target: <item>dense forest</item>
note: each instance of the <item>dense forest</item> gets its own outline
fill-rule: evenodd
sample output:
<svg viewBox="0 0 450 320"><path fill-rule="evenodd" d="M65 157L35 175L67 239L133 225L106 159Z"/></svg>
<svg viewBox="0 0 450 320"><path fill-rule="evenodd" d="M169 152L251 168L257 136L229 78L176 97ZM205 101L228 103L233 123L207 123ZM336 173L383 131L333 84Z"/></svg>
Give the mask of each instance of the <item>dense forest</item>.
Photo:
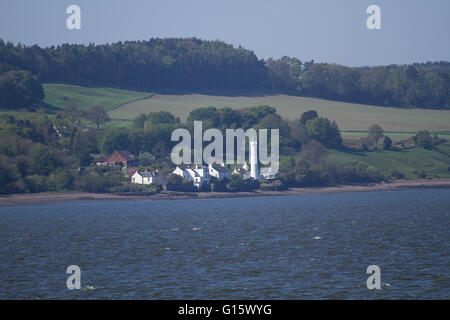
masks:
<svg viewBox="0 0 450 320"><path fill-rule="evenodd" d="M348 67L325 63L303 62L295 58L285 57L278 59L261 60L251 51L240 47L236 48L221 41L205 41L194 38L172 39L153 39L146 41L121 42L101 45L87 45L65 44L55 47L41 48L37 46L14 45L0 40L0 106L8 108L20 108L37 102L43 98L42 88L38 83L50 82L98 86L107 86L145 90L187 90L191 91L210 90L259 90L359 103L403 107L450 108L450 62L431 62L408 65L397 65L374 67Z"/></svg>
<svg viewBox="0 0 450 320"><path fill-rule="evenodd" d="M138 89L159 89L204 90L213 89L222 90L255 89L263 87L266 78L264 61L259 60L253 52L218 41L205 41L194 39L153 39L149 41L129 42L100 45L73 45L65 44L57 47L41 48L37 46L27 47L19 45L15 46L0 42L0 62L21 69L28 70L39 77L42 81L92 85L114 86Z"/></svg>
<svg viewBox="0 0 450 320"><path fill-rule="evenodd" d="M348 67L326 63L314 64L313 62L303 63L294 58L284 57L278 60L269 59L267 63L274 90L281 93L289 93L333 100L385 106L405 107L440 108L450 108L450 62L441 62L406 65L397 65L370 67Z"/></svg>

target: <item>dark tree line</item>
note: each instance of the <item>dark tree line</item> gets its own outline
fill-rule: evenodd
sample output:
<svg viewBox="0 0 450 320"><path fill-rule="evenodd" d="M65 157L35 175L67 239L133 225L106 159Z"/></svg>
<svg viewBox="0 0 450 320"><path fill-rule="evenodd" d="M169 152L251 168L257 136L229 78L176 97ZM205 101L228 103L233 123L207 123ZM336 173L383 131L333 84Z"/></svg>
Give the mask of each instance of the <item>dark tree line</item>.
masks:
<svg viewBox="0 0 450 320"><path fill-rule="evenodd" d="M42 87L37 78L28 71L22 70L13 70L0 64L0 107L13 109L24 108L31 106L35 104L44 98L44 92Z"/></svg>
<svg viewBox="0 0 450 320"><path fill-rule="evenodd" d="M284 93L359 103L403 107L450 108L450 62L440 62L405 65L395 65L375 67L347 67L331 64L308 62L303 62L295 58L285 57L278 59L259 60L253 52L240 47L236 48L221 41L205 41L194 38L170 38L145 41L120 42L101 45L88 45L66 44L44 48L37 46L14 45L0 40L0 105L14 107L35 103L42 98L42 90L37 81L46 82L69 83L79 85L97 85L146 90L270 90L274 93ZM20 102L19 96L27 97Z"/></svg>
<svg viewBox="0 0 450 320"><path fill-rule="evenodd" d="M271 84L274 92L279 93L289 93L340 101L387 106L406 107L439 108L450 108L450 62L440 62L405 65L396 65L373 67L348 67L325 63L315 64L311 61L303 63L294 58L284 57L278 60L268 59L267 64Z"/></svg>
<svg viewBox="0 0 450 320"><path fill-rule="evenodd" d="M137 89L222 90L255 89L263 87L266 79L264 62L258 59L253 52L242 48L235 48L231 45L218 41L205 41L194 38L188 39L153 39L149 41L123 42L101 45L88 45L64 44L57 47L41 48L37 46L26 47L20 45L16 46L0 41L0 52L1 62L22 69L28 70L39 77L41 81L91 85L103 85Z"/></svg>

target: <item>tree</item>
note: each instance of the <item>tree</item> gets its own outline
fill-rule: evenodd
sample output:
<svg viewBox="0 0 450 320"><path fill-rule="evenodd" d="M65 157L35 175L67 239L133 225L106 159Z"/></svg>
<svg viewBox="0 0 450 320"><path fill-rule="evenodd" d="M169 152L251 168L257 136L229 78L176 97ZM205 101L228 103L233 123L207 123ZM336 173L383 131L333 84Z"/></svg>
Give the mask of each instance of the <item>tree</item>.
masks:
<svg viewBox="0 0 450 320"><path fill-rule="evenodd" d="M89 164L91 159L90 153L95 153L97 150L97 132L93 129L86 131L79 127L76 130L74 135L72 139L72 151L79 161L80 166L85 166Z"/></svg>
<svg viewBox="0 0 450 320"><path fill-rule="evenodd" d="M262 119L267 116L276 113L276 108L269 106L265 105L261 105L261 106L246 108L240 110L241 122L241 124L240 124L242 128L246 129L255 125Z"/></svg>
<svg viewBox="0 0 450 320"><path fill-rule="evenodd" d="M143 152L139 157L139 164L143 166L151 166L155 161L155 156L148 152Z"/></svg>
<svg viewBox="0 0 450 320"><path fill-rule="evenodd" d="M36 144L30 151L30 156L32 171L40 175L47 175L53 171L60 166L58 159L55 155L48 147L41 144Z"/></svg>
<svg viewBox="0 0 450 320"><path fill-rule="evenodd" d="M425 130L421 130L413 137L413 141L414 140L417 147L421 147L425 149L432 149L435 143L435 139L430 135L429 131Z"/></svg>
<svg viewBox="0 0 450 320"><path fill-rule="evenodd" d="M258 180L252 179L253 178L244 180L240 175L231 175L231 177L228 185L228 189L233 192L248 191L250 191L258 188L260 184Z"/></svg>
<svg viewBox="0 0 450 320"><path fill-rule="evenodd" d="M5 194L10 193L10 189L9 184L14 181L14 178L11 172L10 168L8 168L4 166L0 163L0 194Z"/></svg>
<svg viewBox="0 0 450 320"><path fill-rule="evenodd" d="M319 164L323 164L326 156L327 154L327 150L325 146L319 142L315 140L310 140L312 141L308 141L304 146L303 144L302 150L299 155L300 159L308 161L312 163Z"/></svg>
<svg viewBox="0 0 450 320"><path fill-rule="evenodd" d="M386 136L385 136L383 140L383 148L386 150L390 150L392 146L392 139L390 137Z"/></svg>
<svg viewBox="0 0 450 320"><path fill-rule="evenodd" d="M334 120L332 123L328 118L320 117L307 121L306 126L307 133L309 139L313 139L318 141L327 146L339 146L342 142L342 138L340 132L337 125Z"/></svg>
<svg viewBox="0 0 450 320"><path fill-rule="evenodd" d="M112 129L107 129L103 131L99 137L98 142L98 149L104 154L109 154L116 150L128 150L129 140L127 131L122 129L116 128L110 128Z"/></svg>
<svg viewBox="0 0 450 320"><path fill-rule="evenodd" d="M220 127L224 129L236 128L239 126L240 120L239 114L234 110L228 107L226 107L218 110L218 112Z"/></svg>
<svg viewBox="0 0 450 320"><path fill-rule="evenodd" d="M266 67L268 71L269 80L270 80L273 92L274 94L278 91L289 92L295 92L299 88L300 84L300 79L303 67L301 62L296 58L292 58L285 56L280 59L273 59L271 58L266 61Z"/></svg>
<svg viewBox="0 0 450 320"><path fill-rule="evenodd" d="M74 101L70 100L68 100L65 107L62 111L62 114L66 117L72 121L75 121L80 114L80 112L77 105Z"/></svg>
<svg viewBox="0 0 450 320"><path fill-rule="evenodd" d="M314 110L312 110L302 113L300 120L300 122L304 125L305 125L307 121L312 120L318 117L318 113Z"/></svg>
<svg viewBox="0 0 450 320"><path fill-rule="evenodd" d="M157 157L157 158L161 158L165 157L169 153L169 149L167 148L167 144L163 141L158 141L153 147L151 151L153 152L151 153Z"/></svg>
<svg viewBox="0 0 450 320"><path fill-rule="evenodd" d="M280 136L282 137L286 137L290 136L290 128L286 120L281 117L280 115L276 114L269 114L260 120L255 128L268 129L279 129Z"/></svg>
<svg viewBox="0 0 450 320"><path fill-rule="evenodd" d="M171 113L166 111L161 111L157 112L153 112L148 114L147 116L148 122L149 120L151 124L173 124L180 123L180 118L176 117Z"/></svg>
<svg viewBox="0 0 450 320"><path fill-rule="evenodd" d="M22 108L27 108L32 107L44 98L44 92L42 86L39 82L36 77L32 75L29 71L19 70L14 71L9 71L5 73L0 73L0 107L4 107L13 109Z"/></svg>
<svg viewBox="0 0 450 320"><path fill-rule="evenodd" d="M134 118L133 122L133 126L136 128L138 128L143 129L144 127L145 122L148 120L148 116L145 114L141 114Z"/></svg>
<svg viewBox="0 0 450 320"><path fill-rule="evenodd" d="M203 126L204 128L209 127L216 127L220 124L219 123L220 116L217 111L217 108L210 106L211 107L199 108L194 110L190 112L188 117L187 120L189 122L199 121L203 121Z"/></svg>
<svg viewBox="0 0 450 320"><path fill-rule="evenodd" d="M375 144L376 145L377 145L379 140L384 136L384 130L379 125L375 124L373 124L369 129L368 133L368 137L372 138L374 140Z"/></svg>
<svg viewBox="0 0 450 320"><path fill-rule="evenodd" d="M170 174L167 179L168 180L168 184L173 185L177 185L182 183L183 182L183 178L181 176L174 174Z"/></svg>
<svg viewBox="0 0 450 320"><path fill-rule="evenodd" d="M100 125L108 121L110 121L110 119L104 108L100 106L94 105L89 108L87 112L87 118L95 123L98 131L100 129Z"/></svg>
<svg viewBox="0 0 450 320"><path fill-rule="evenodd" d="M73 185L74 177L72 173L68 170L66 169L62 169L64 170L58 170L51 174L50 178L50 182L56 190L57 191L63 191L72 189Z"/></svg>

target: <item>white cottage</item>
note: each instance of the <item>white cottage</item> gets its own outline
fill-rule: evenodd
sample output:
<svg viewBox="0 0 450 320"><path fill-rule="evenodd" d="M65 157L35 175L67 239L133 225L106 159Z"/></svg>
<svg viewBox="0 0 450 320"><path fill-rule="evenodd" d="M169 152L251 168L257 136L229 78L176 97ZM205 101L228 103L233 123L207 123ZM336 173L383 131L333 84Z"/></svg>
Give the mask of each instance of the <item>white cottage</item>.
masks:
<svg viewBox="0 0 450 320"><path fill-rule="evenodd" d="M232 175L239 175L245 180L250 178L250 168L246 162L242 165L237 167L233 170Z"/></svg>
<svg viewBox="0 0 450 320"><path fill-rule="evenodd" d="M185 167L187 168L182 168L177 166L175 170L171 173L181 177L186 180L192 181L195 186L199 188L199 187L205 183L209 183L210 181L209 175L209 171L207 167L196 165L195 168Z"/></svg>
<svg viewBox="0 0 450 320"><path fill-rule="evenodd" d="M132 176L131 179L131 183L138 184L165 184L166 182L164 178L160 175L158 171L152 172L147 171L143 172L136 171Z"/></svg>
<svg viewBox="0 0 450 320"><path fill-rule="evenodd" d="M260 170L260 174L263 178L267 180L271 180L276 179L277 175L277 173L273 171L272 167L269 167L265 168L261 168Z"/></svg>
<svg viewBox="0 0 450 320"><path fill-rule="evenodd" d="M218 179L230 178L231 174L229 170L223 165L209 164L208 168L209 170L209 175Z"/></svg>

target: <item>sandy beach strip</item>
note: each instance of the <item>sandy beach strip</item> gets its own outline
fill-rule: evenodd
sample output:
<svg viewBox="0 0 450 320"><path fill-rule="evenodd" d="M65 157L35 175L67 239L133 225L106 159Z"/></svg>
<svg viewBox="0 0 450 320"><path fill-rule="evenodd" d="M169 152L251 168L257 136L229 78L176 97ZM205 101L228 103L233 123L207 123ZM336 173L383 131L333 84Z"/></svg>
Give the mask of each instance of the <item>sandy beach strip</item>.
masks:
<svg viewBox="0 0 450 320"><path fill-rule="evenodd" d="M393 190L413 188L450 188L450 179L439 179L427 180L401 180L390 182L330 186L326 187L300 188L293 188L283 191L268 191L238 192L234 193L226 192L204 192L190 193L184 192L166 191L150 196L126 196L109 193L96 193L74 192L63 193L51 192L28 194L22 194L0 195L0 206L5 206L43 203L76 200L162 200L185 199L227 198L244 197L273 196L281 196L311 194L319 194L349 192L379 191L384 190Z"/></svg>

